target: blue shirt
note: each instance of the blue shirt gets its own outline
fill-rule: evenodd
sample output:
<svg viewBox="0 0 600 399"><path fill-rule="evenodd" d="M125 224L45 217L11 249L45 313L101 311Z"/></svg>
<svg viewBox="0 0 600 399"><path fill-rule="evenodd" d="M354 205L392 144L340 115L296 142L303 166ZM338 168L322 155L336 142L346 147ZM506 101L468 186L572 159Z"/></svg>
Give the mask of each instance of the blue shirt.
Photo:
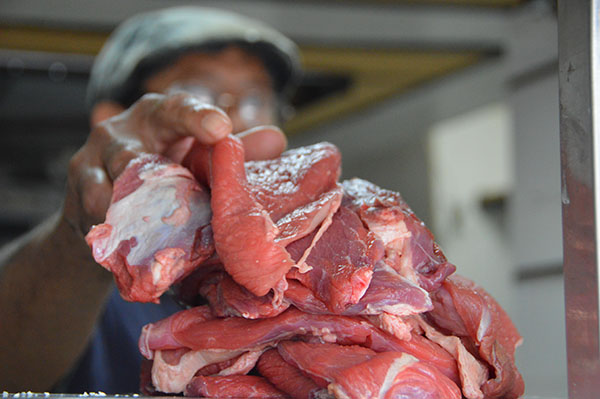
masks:
<svg viewBox="0 0 600 399"><path fill-rule="evenodd" d="M139 392L139 383L140 367L142 358L138 349L138 341L142 327L146 324L160 320L180 310L180 306L168 295L162 296L160 304L127 302L120 297L118 290L114 289L109 298L90 343L80 360L61 389L64 393L77 393L102 391L108 394L126 394Z"/></svg>

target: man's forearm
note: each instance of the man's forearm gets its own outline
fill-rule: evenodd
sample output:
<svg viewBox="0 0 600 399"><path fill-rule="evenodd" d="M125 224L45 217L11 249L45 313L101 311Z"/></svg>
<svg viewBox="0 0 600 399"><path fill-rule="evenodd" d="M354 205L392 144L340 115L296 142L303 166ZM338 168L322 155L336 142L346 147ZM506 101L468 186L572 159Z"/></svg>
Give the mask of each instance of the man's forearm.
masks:
<svg viewBox="0 0 600 399"><path fill-rule="evenodd" d="M83 351L111 286L112 277L108 272L96 264L82 238L56 214L27 235L10 244L0 251L0 388L10 391L19 391L23 390L40 391L48 390L67 372Z"/></svg>

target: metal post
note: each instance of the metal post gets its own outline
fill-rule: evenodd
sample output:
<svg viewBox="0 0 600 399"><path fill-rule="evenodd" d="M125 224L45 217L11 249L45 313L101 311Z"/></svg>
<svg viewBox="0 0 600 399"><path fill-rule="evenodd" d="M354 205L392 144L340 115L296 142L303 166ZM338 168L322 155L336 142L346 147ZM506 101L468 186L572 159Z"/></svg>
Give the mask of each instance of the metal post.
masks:
<svg viewBox="0 0 600 399"><path fill-rule="evenodd" d="M558 0L559 48L560 128L564 260L565 298L569 399L600 398L599 291L598 249L599 185L600 106L599 11L600 0Z"/></svg>

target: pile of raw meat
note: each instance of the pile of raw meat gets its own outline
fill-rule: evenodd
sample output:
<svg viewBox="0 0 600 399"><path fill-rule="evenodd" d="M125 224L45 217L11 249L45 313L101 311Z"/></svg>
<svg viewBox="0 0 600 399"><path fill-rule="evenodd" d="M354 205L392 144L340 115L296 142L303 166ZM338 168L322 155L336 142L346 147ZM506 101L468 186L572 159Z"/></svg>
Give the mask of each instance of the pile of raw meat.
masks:
<svg viewBox="0 0 600 399"><path fill-rule="evenodd" d="M523 341L505 312L482 288L456 274L428 230L398 195L358 178L338 183L341 159L336 146L326 143L291 150L274 160L244 162L244 151L240 140L231 136L212 147L194 146L181 166L157 155L145 155L133 161L114 184L114 193L105 223L94 227L86 238L97 261L113 272L122 296L129 301L155 302L168 289L190 306L166 319L144 326L138 345L146 360L142 372L142 392L218 398L422 398L519 398L524 390L523 381L515 366L514 350Z"/></svg>

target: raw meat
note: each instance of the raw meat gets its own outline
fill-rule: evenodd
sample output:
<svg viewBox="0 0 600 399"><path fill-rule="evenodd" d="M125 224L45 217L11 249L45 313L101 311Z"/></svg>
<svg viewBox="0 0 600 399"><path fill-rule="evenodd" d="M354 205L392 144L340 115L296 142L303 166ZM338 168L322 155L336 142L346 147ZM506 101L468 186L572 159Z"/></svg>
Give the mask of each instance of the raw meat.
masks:
<svg viewBox="0 0 600 399"><path fill-rule="evenodd" d="M259 373L269 380L274 386L296 399L333 399L334 397L328 393L326 389L318 385L311 379L305 375L297 368L286 362L281 356L276 349L271 349L262 355L257 365Z"/></svg>
<svg viewBox="0 0 600 399"><path fill-rule="evenodd" d="M234 280L254 294L260 296L265 295L272 289L276 292L277 298L281 298L287 286L285 275L295 263L283 246L274 241L280 232L266 210L255 198L249 187L246 177L243 146L239 139L231 137L222 140L214 146L211 163L211 204L213 212L212 224L216 250L226 270Z"/></svg>
<svg viewBox="0 0 600 399"><path fill-rule="evenodd" d="M461 395L457 386L437 370L420 362L414 357L404 353L394 352L377 353L360 346L345 346L333 344L314 344L299 342L281 342L278 347L278 351L285 360L311 376L329 382L328 390L340 398L362 399L367 398L395 398L420 399L437 398L460 399Z"/></svg>
<svg viewBox="0 0 600 399"><path fill-rule="evenodd" d="M373 272L374 265L383 255L382 251L378 251L375 237L364 228L360 220L354 212L342 206L333 217L333 221L321 238L312 249L306 260L306 264L312 268L309 272L302 273L298 270L292 270L288 277L296 279L309 288L328 308L332 313L341 314L349 306L358 302L364 294L369 286ZM294 260L298 261L314 238L310 235L289 245L287 249Z"/></svg>
<svg viewBox="0 0 600 399"><path fill-rule="evenodd" d="M307 314L292 308L273 318L250 320L239 318L223 318L207 319L201 312L199 317L193 312L197 307L176 314L164 320L155 328L151 323L143 329L140 339L140 352L149 359L155 351L166 349L186 348L196 351L212 350L231 351L257 350L266 346L275 346L279 341L301 336L310 337L319 337L322 341L365 346L377 352L392 351L400 351L408 353L437 368L456 383L460 381L455 359L441 347L416 333L407 341L401 340L380 330L364 319L342 316Z"/></svg>
<svg viewBox="0 0 600 399"><path fill-rule="evenodd" d="M188 170L158 155L145 154L133 160L114 183L113 195L105 223L93 227L85 238L90 246L95 260L113 273L122 296L129 301L148 302L158 302L158 298L176 281L184 277L214 252L210 224L211 216L210 199L207 191L198 184Z"/></svg>
<svg viewBox="0 0 600 399"><path fill-rule="evenodd" d="M320 143L287 151L278 158L273 160L246 162L246 169L247 180L251 190L257 200L267 211L273 220L276 221L298 208L316 200L323 193L335 188L341 172L341 156L338 149L330 143Z"/></svg>
<svg viewBox="0 0 600 399"><path fill-rule="evenodd" d="M231 277L224 272L215 272L204 279L200 286L199 291L202 296L208 299L209 303L214 314L220 317L236 316L251 319L273 317L285 311L289 306L289 302L282 302L274 305L272 295L262 296L255 296L243 287L235 283Z"/></svg>
<svg viewBox="0 0 600 399"><path fill-rule="evenodd" d="M438 331L421 317L417 317L418 325L424 332L427 338L443 347L456 359L459 371L463 395L469 399L483 399L484 395L480 388L488 379L489 375L487 367L477 360L465 347L460 339L455 336L446 336Z"/></svg>
<svg viewBox="0 0 600 399"><path fill-rule="evenodd" d="M353 208L358 214L369 230L382 240L386 249L386 262L404 276L429 291L435 291L447 277L455 271L455 266L447 262L446 258L439 247L435 242L432 234L411 210L398 193L382 189L371 183L361 179L356 178L344 182L343 185L346 196L344 204Z"/></svg>
<svg viewBox="0 0 600 399"><path fill-rule="evenodd" d="M378 261L375 267L369 287L357 304L347 307L341 314L346 315L379 315L388 314L402 316L421 313L432 309L432 304L427 292L411 283L383 263ZM313 291L292 279L288 279L288 288L285 293L285 300L307 313L324 314L334 314L324 303L316 297Z"/></svg>
<svg viewBox="0 0 600 399"><path fill-rule="evenodd" d="M266 379L256 376L238 375L232 376L199 376L194 378L187 387L185 393L186 396L200 397L208 397L217 399L224 398L273 399L279 399L288 398L288 396L271 385Z"/></svg>
<svg viewBox="0 0 600 399"><path fill-rule="evenodd" d="M470 342L472 347L477 349L479 357L492 367L494 371L492 378L485 382L481 388L486 398L504 398L508 399L520 397L524 391L524 384L522 378L515 365L514 354L516 347L521 344L522 338L508 316L495 300L484 290L471 281L461 276L453 276L445 281L442 288L434 296L434 310L428 315L437 325Z"/></svg>
<svg viewBox="0 0 600 399"><path fill-rule="evenodd" d="M450 276L456 268L448 262L429 231L398 194L357 178L339 185L340 153L333 145L325 143L288 151L273 160L245 162L242 143L231 136L211 147L195 144L182 163L187 169L158 156L145 155L133 161L116 183L106 222L90 231L87 239L99 261L112 270L125 298L153 302L168 288L187 306L196 306L144 327L138 345L144 358L141 391L150 394L166 393L218 397L293 397L305 399L358 398L461 398L461 392L467 399L516 398L523 393L523 381L514 364L514 351L522 339L504 312L488 294L468 280ZM263 377L245 375L252 370Z"/></svg>

